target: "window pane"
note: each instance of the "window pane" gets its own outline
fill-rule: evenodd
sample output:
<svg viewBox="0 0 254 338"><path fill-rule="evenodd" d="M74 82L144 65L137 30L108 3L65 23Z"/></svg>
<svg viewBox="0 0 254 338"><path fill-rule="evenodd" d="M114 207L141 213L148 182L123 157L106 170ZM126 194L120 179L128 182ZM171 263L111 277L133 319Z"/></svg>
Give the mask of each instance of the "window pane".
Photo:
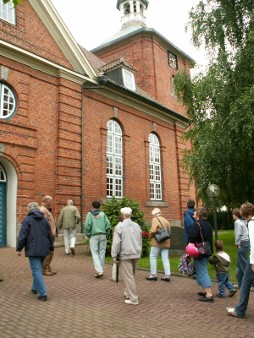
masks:
<svg viewBox="0 0 254 338"><path fill-rule="evenodd" d="M13 24L15 24L15 9L12 0L5 4L2 2L4 1L0 1L0 18Z"/></svg>
<svg viewBox="0 0 254 338"><path fill-rule="evenodd" d="M150 199L153 200L161 200L162 198L161 176L161 172L160 151L160 145L158 137L154 134L152 132L149 136L149 154L150 182Z"/></svg>
<svg viewBox="0 0 254 338"><path fill-rule="evenodd" d="M177 56L171 52L169 50L168 55L168 61L170 66L176 69L178 68Z"/></svg>
<svg viewBox="0 0 254 338"><path fill-rule="evenodd" d="M113 153L113 135L108 134L107 137L107 153Z"/></svg>
<svg viewBox="0 0 254 338"><path fill-rule="evenodd" d="M110 120L107 124L107 130L108 128L107 137L107 196L122 197L123 193L123 168L122 145L122 131L120 126L115 120Z"/></svg>
<svg viewBox="0 0 254 338"><path fill-rule="evenodd" d="M123 78L125 87L131 90L135 91L136 89L134 75L132 72L128 71L125 69L123 69Z"/></svg>
<svg viewBox="0 0 254 338"><path fill-rule="evenodd" d="M9 117L15 112L16 108L16 99L14 94L12 90L6 85L2 83L0 83L0 118L7 118Z"/></svg>

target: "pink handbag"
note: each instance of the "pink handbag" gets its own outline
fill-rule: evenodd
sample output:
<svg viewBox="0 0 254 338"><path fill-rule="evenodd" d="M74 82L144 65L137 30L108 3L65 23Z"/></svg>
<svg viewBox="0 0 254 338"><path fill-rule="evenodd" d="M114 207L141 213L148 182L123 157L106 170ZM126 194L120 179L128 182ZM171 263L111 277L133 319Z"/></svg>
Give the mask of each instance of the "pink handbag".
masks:
<svg viewBox="0 0 254 338"><path fill-rule="evenodd" d="M196 258L199 257L199 253L200 254L198 249L197 248L194 243L189 243L186 247L186 253L188 256Z"/></svg>

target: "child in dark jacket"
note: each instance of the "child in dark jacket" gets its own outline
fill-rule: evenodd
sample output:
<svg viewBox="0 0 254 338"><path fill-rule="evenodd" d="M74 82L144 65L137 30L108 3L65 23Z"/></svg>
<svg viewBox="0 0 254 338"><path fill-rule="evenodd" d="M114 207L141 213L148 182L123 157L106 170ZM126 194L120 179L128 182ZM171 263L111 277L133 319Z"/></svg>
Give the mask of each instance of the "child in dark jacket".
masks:
<svg viewBox="0 0 254 338"><path fill-rule="evenodd" d="M213 257L209 259L209 263L214 265L215 266L218 283L218 286L219 292L216 296L220 298L226 298L226 294L225 289L226 287L229 291L229 297L232 297L237 291L232 284L229 279L229 268L231 260L230 259L229 255L225 252L223 250L224 243L220 240L216 240L215 244L216 252Z"/></svg>

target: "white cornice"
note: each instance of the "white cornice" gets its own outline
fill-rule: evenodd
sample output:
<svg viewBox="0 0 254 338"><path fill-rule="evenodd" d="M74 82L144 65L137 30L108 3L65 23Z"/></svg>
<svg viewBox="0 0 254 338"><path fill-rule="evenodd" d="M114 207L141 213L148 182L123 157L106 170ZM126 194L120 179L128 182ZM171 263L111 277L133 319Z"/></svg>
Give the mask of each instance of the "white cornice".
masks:
<svg viewBox="0 0 254 338"><path fill-rule="evenodd" d="M96 74L94 70L78 46L71 34L54 7L50 0L28 0L54 39L65 56L72 65L75 71L83 75L87 75L91 79L96 79Z"/></svg>
<svg viewBox="0 0 254 338"><path fill-rule="evenodd" d="M81 84L86 81L91 82L89 83L97 84L97 81L91 79L87 76L76 72L61 66L48 60L41 57L25 50L19 47L13 45L5 41L0 40L0 55L5 56L3 57L9 58L25 65L32 68L51 75L58 77L62 77L74 82Z"/></svg>
<svg viewBox="0 0 254 338"><path fill-rule="evenodd" d="M149 103L143 102L139 99L134 98L127 94L125 95L120 93L111 88L103 87L103 92L100 88L96 89L94 88L90 89L87 86L87 90L90 90L108 98L114 101L124 105L135 109L148 115L156 118L167 123L175 124L181 128L186 129L189 125L188 123L183 121L172 113L170 115L170 111L166 112L165 110L150 105Z"/></svg>

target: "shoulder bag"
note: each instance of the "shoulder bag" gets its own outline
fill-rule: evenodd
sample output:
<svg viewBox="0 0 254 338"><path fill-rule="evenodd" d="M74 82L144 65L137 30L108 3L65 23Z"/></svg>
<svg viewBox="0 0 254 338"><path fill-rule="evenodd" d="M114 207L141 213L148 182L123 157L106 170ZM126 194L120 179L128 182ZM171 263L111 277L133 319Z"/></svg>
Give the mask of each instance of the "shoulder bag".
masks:
<svg viewBox="0 0 254 338"><path fill-rule="evenodd" d="M199 254L199 258L202 258L210 256L212 254L210 245L209 241L204 241L204 237L203 236L201 227L198 221L197 223L198 225L200 230L200 234L202 239L202 242L200 243L196 243L195 245L198 250Z"/></svg>
<svg viewBox="0 0 254 338"><path fill-rule="evenodd" d="M163 226L159 218L157 217L158 220L161 226L161 229L156 232L154 236L154 237L158 243L159 243L163 242L171 237L169 233L168 227L163 227Z"/></svg>

